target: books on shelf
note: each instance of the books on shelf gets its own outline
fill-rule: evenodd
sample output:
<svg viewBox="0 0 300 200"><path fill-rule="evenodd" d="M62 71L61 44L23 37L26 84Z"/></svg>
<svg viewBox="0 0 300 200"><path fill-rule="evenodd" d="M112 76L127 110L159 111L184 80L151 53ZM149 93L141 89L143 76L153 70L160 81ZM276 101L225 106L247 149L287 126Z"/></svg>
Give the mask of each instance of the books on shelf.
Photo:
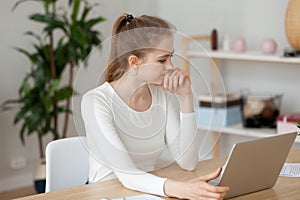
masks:
<svg viewBox="0 0 300 200"><path fill-rule="evenodd" d="M225 106L236 105L241 104L241 95L237 93L232 93L222 94L220 93L215 95L209 94L205 94L199 95L198 99L201 107L201 105L205 106L205 104L210 104L210 106L227 107Z"/></svg>
<svg viewBox="0 0 300 200"><path fill-rule="evenodd" d="M242 99L239 94L232 93L230 94L219 94L215 95L205 94L199 96L198 119L198 125L214 126L218 127L227 126L238 123L242 121L241 109Z"/></svg>
<svg viewBox="0 0 300 200"><path fill-rule="evenodd" d="M297 113L283 114L278 116L277 119L277 133L284 133L296 131L300 132L300 130L295 123L300 122L300 114L299 112Z"/></svg>

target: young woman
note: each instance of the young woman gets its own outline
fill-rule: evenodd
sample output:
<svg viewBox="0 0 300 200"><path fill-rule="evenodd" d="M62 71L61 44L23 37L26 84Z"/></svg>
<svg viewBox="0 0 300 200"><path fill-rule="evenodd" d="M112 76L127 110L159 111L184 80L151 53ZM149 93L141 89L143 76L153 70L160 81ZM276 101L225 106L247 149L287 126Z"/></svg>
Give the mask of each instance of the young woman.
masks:
<svg viewBox="0 0 300 200"><path fill-rule="evenodd" d="M82 115L85 125L90 154L90 168L89 179L91 183L117 177L124 186L130 189L163 196L175 197L185 199L223 199L228 189L227 187L213 186L206 182L217 177L220 172L220 168L211 174L188 181L179 181L156 176L148 172L156 170L169 164L173 161L177 162L180 167L186 170L193 170L198 162L199 139L197 135L195 115L193 108L193 97L188 75L182 70L173 66L171 59L174 52L173 45L173 39L174 27L167 22L159 18L145 15L138 17L134 17L129 14L124 14L117 19L114 25L112 34L110 58L108 66L105 72L105 82L100 86L87 92L82 98ZM167 160L170 156L174 160Z"/></svg>

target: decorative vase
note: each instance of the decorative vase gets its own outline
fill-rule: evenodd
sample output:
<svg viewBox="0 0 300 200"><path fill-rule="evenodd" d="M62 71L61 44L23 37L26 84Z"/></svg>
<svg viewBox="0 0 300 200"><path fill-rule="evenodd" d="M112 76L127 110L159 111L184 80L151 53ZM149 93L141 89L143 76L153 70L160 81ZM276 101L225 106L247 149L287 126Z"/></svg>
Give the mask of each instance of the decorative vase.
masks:
<svg viewBox="0 0 300 200"><path fill-rule="evenodd" d="M300 0L289 0L289 1L286 12L285 19L285 31L287 39L292 48L297 51L300 51Z"/></svg>
<svg viewBox="0 0 300 200"><path fill-rule="evenodd" d="M222 44L223 51L227 52L230 51L230 40L229 35L225 34L223 40L223 46Z"/></svg>
<svg viewBox="0 0 300 200"><path fill-rule="evenodd" d="M244 38L240 37L238 38L234 41L234 51L237 53L241 53L245 52L246 48L246 42Z"/></svg>
<svg viewBox="0 0 300 200"><path fill-rule="evenodd" d="M260 47L262 53L265 54L273 54L275 53L277 48L277 44L275 40L270 38L265 38L267 39L263 39L261 42Z"/></svg>

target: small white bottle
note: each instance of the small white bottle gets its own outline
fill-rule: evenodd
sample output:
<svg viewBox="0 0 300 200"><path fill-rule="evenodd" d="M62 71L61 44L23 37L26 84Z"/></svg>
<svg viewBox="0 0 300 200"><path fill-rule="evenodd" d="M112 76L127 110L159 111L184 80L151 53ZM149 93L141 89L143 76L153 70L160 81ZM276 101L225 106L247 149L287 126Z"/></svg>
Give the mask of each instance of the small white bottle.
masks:
<svg viewBox="0 0 300 200"><path fill-rule="evenodd" d="M223 38L223 40L222 47L223 51L227 52L230 51L230 40L228 34L225 34Z"/></svg>

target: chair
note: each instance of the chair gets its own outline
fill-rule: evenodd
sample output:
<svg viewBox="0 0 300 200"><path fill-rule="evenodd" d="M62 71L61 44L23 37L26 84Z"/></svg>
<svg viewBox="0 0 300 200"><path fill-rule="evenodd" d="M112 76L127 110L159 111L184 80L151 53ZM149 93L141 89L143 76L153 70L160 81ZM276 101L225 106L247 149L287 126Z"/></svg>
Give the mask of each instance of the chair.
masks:
<svg viewBox="0 0 300 200"><path fill-rule="evenodd" d="M48 144L46 148L46 187L45 191L48 192L58 190L75 186L84 185L87 180L89 173L89 158L88 154L87 141L86 137L71 137L53 141Z"/></svg>

